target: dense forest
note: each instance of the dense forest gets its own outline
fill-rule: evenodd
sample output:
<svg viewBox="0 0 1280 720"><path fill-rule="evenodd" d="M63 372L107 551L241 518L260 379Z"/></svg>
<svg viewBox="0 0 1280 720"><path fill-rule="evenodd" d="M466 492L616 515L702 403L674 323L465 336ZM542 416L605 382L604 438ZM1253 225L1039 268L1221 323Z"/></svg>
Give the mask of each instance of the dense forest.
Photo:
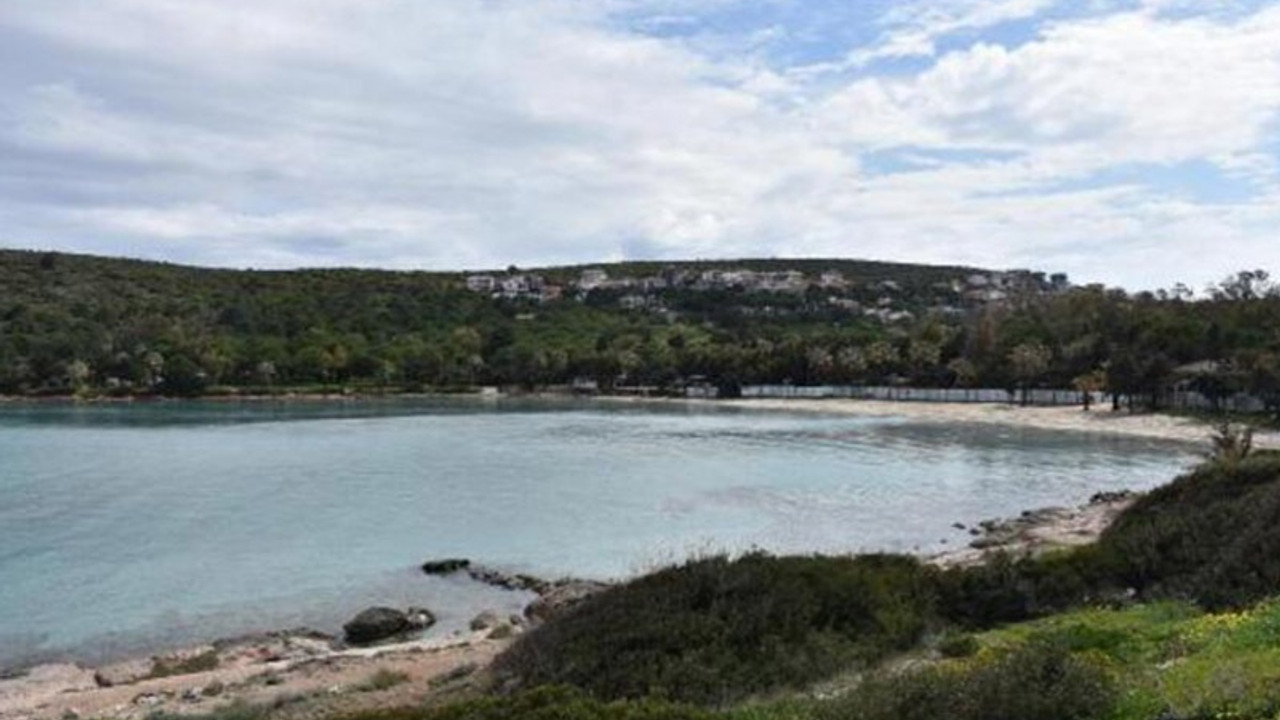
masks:
<svg viewBox="0 0 1280 720"><path fill-rule="evenodd" d="M0 393L40 395L169 395L323 389L446 390L487 385L541 387L589 381L603 389L626 386L677 389L696 378L731 392L736 385L760 383L856 383L951 387L1070 387L1109 390L1155 405L1177 383L1216 399L1244 391L1280 408L1280 290L1263 271L1242 272L1197 295L1183 288L1137 295L1098 286L1072 287L1063 276L839 260L759 260L671 263L631 263L525 271L513 268L485 275L340 269L287 271L222 270L47 252L0 251Z"/></svg>

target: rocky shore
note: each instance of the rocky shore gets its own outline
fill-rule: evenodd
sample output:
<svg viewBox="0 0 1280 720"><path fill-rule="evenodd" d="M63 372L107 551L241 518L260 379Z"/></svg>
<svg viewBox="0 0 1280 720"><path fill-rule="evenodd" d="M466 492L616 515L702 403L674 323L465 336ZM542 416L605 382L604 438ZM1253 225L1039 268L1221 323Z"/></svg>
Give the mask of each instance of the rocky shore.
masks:
<svg viewBox="0 0 1280 720"><path fill-rule="evenodd" d="M967 530L974 536L968 547L932 555L926 558L928 562L945 567L966 566L980 564L993 554L1000 553L1016 557L1041 554L1045 552L1088 544L1097 540L1119 515L1139 498L1139 494L1128 491L1097 493L1086 504L1075 507L1051 507L1026 511L1017 517L985 520L970 528L957 523L956 529Z"/></svg>
<svg viewBox="0 0 1280 720"><path fill-rule="evenodd" d="M70 720L81 717L137 719L159 712L170 714L203 714L235 703L272 706L288 717L310 718L338 711L357 711L421 703L433 697L473 692L484 683L490 662L521 633L608 587L605 583L574 579L551 580L475 565L469 559L451 558L425 562L420 569L431 575L464 575L473 581L505 589L532 592L537 596L519 616L483 611L470 622L469 629L441 639L421 640L413 637L434 620L427 609L370 608L351 619L342 639L306 630L261 634L190 648L177 652L90 668L69 664L41 665L0 679L0 720ZM1078 508L1057 507L1028 511L1015 518L985 520L972 527L956 524L974 536L968 547L929 556L925 561L944 567L979 564L995 553L1026 555L1091 543L1139 496L1130 492L1100 493Z"/></svg>
<svg viewBox="0 0 1280 720"><path fill-rule="evenodd" d="M254 635L91 668L67 663L49 664L0 675L0 720L69 720L80 717L134 719L160 712L168 714L204 714L239 702L295 710L300 717L312 717L310 710L361 710L421 703L429 696L466 691L481 681L491 660L522 632L608 586L603 583L571 579L549 580L462 563L451 567L423 564L428 574L451 574L464 571L473 581L501 588L534 592L537 596L520 615L506 615L490 610L479 613L464 630L442 639L419 640L420 632L435 622L429 609L371 607L354 616L344 627L343 638L303 629Z"/></svg>

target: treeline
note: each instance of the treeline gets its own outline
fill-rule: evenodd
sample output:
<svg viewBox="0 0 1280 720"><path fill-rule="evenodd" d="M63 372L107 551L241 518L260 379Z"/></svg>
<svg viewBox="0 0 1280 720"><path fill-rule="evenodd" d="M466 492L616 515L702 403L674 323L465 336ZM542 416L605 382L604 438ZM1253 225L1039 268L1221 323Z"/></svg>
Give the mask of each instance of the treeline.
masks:
<svg viewBox="0 0 1280 720"><path fill-rule="evenodd" d="M0 394L203 394L223 389L384 388L390 391L461 388L483 385L548 386L589 379L606 388L618 385L676 388L696 377L730 390L744 383L892 383L940 387L1072 387L1107 390L1156 406L1176 382L1216 398L1247 391L1280 409L1280 294L1262 271L1239 273L1196 300L1183 291L1135 294L1094 286L1052 293L1016 291L999 303L965 305L946 285L971 269L834 261L754 261L759 267L792 268L812 274L835 267L868 299L882 293L874 284L893 281L895 306L911 312L904 321L890 322L832 304L819 287L800 294L672 290L659 293L662 311L623 309L606 290L545 303L503 301L466 290L459 274L355 270L257 271L218 270L54 253L0 251ZM617 275L657 271L659 264L604 266ZM545 270L549 277L571 278L578 269ZM673 264L698 269L711 263Z"/></svg>

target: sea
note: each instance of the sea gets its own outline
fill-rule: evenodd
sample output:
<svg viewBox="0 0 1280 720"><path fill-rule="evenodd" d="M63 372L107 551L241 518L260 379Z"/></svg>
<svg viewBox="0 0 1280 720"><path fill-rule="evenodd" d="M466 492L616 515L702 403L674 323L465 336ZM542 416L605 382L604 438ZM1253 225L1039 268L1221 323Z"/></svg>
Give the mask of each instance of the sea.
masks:
<svg viewBox="0 0 1280 720"><path fill-rule="evenodd" d="M0 668L57 660L93 662L267 630L302 627L337 633L344 621L369 605L425 606L441 618L429 635L456 633L483 608L516 613L531 596L481 585L463 576L427 577L417 569L425 560L458 557L492 568L541 576L622 579L699 556L760 550L775 553L934 552L965 545L976 522L1045 506L1081 504L1097 491L1145 490L1168 481L1195 461L1194 449L1182 444L1097 434L809 412L766 411L729 405L467 397L450 399L55 404L0 405Z"/></svg>

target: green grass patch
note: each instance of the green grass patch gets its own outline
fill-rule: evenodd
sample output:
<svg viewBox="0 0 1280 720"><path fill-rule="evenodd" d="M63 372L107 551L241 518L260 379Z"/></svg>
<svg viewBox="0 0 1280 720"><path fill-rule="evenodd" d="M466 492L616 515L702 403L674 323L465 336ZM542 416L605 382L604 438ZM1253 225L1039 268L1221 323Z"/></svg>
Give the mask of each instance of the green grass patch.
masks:
<svg viewBox="0 0 1280 720"><path fill-rule="evenodd" d="M1094 609L1074 611L977 635L981 655L1006 653L1029 644L1049 642L1104 660L1122 690L1113 718L1143 720L1158 718L1275 718L1280 706L1280 601L1272 600L1241 611L1206 612L1189 603L1165 602L1119 610Z"/></svg>
<svg viewBox="0 0 1280 720"><path fill-rule="evenodd" d="M950 661L912 670L874 674L848 695L820 707L816 715L819 720L982 720L1099 720L1110 717L1115 710L1119 696L1114 677L1103 660L1088 654L1074 652L1060 643L1040 639L1000 654L980 654L969 660Z"/></svg>
<svg viewBox="0 0 1280 720"><path fill-rule="evenodd" d="M629 701L605 702L590 697L581 691L563 687L546 687L509 696L480 698L435 708L405 708L362 713L342 716L340 720L630 720L713 720L719 716L707 710L651 698Z"/></svg>

